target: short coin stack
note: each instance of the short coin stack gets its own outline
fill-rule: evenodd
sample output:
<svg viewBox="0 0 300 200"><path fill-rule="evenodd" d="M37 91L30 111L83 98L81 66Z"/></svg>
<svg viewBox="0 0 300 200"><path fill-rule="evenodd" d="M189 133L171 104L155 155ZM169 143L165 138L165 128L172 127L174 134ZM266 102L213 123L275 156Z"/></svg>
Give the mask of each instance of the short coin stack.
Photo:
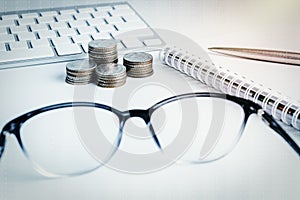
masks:
<svg viewBox="0 0 300 200"><path fill-rule="evenodd" d="M150 76L153 74L153 70L152 66L153 58L151 54L143 52L131 52L133 53L128 53L124 55L123 59L123 63L127 70L127 76L133 77L136 78L141 78Z"/></svg>
<svg viewBox="0 0 300 200"><path fill-rule="evenodd" d="M96 67L97 83L97 85L101 87L112 88L121 86L125 84L126 80L126 69L123 65L114 63L109 63L111 64L101 64Z"/></svg>
<svg viewBox="0 0 300 200"><path fill-rule="evenodd" d="M67 64L66 67L66 75L67 73L66 79L65 79L67 83L74 85L84 85L93 82L94 76L94 71L97 66L98 65L94 62L90 60L77 60L79 61L74 61Z"/></svg>
<svg viewBox="0 0 300 200"><path fill-rule="evenodd" d="M118 59L117 48L117 44L115 40L109 39L98 39L100 40L95 40L88 43L88 47L89 59L92 60L98 64L98 65L102 64L111 63L117 63Z"/></svg>

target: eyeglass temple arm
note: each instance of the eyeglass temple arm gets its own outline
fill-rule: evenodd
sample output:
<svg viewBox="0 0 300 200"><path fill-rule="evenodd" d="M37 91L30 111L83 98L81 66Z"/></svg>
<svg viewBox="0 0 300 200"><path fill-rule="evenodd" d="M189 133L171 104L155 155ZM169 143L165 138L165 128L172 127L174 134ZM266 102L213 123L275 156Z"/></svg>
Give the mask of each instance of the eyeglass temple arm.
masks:
<svg viewBox="0 0 300 200"><path fill-rule="evenodd" d="M5 146L6 138L5 134L3 132L3 130L0 134L0 159L4 151Z"/></svg>
<svg viewBox="0 0 300 200"><path fill-rule="evenodd" d="M299 157L300 157L300 149L296 142L292 139L282 127L277 123L273 117L265 112L262 112L261 116L268 125L271 128L277 132L291 147L295 150Z"/></svg>

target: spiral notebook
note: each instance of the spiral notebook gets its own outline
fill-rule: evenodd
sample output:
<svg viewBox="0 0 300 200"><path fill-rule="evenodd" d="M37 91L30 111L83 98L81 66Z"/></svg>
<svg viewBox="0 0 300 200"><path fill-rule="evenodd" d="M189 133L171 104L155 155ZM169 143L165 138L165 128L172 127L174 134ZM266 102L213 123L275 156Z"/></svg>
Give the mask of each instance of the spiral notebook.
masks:
<svg viewBox="0 0 300 200"><path fill-rule="evenodd" d="M167 47L160 51L160 60L165 64L178 70L195 79L224 93L250 100L260 105L266 112L270 114L276 119L280 120L286 124L290 125L300 131L300 103L282 94L263 87L261 84L258 84L251 80L248 80L244 77L238 75L220 67L215 66L212 62L208 61L203 57L198 57L176 47L172 48Z"/></svg>

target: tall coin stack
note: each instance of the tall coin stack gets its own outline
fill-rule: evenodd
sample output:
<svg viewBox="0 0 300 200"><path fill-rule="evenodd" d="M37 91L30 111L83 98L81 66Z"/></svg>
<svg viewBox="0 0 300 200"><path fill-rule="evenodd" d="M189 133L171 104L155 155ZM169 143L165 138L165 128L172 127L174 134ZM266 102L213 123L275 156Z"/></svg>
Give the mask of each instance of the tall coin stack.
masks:
<svg viewBox="0 0 300 200"><path fill-rule="evenodd" d="M123 63L127 70L127 76L133 77L136 78L142 78L150 76L153 74L153 67L152 69L153 58L151 54L143 52L131 52L133 53L128 53L124 55L123 59Z"/></svg>
<svg viewBox="0 0 300 200"><path fill-rule="evenodd" d="M74 85L84 85L93 82L94 78L94 72L97 65L96 63L90 60L77 60L79 61L74 61L67 64L66 67L66 73L67 75L65 80L67 84L68 83Z"/></svg>
<svg viewBox="0 0 300 200"><path fill-rule="evenodd" d="M123 65L114 63L110 63L108 64L101 64L96 67L97 83L97 85L101 87L112 88L121 86L125 84L126 80L126 69Z"/></svg>
<svg viewBox="0 0 300 200"><path fill-rule="evenodd" d="M92 60L98 64L98 65L102 64L111 63L117 63L118 59L117 48L117 44L115 40L109 39L98 39L100 40L95 40L88 43L88 47L89 59Z"/></svg>

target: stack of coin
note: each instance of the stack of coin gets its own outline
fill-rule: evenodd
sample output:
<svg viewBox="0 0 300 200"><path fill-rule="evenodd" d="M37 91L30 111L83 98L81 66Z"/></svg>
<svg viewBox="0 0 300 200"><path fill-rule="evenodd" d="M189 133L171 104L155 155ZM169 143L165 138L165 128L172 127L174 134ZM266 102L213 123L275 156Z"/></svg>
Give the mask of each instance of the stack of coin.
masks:
<svg viewBox="0 0 300 200"><path fill-rule="evenodd" d="M88 43L88 48L89 58L95 62L99 65L100 64L113 63L117 63L118 59L117 48L117 44L115 40L109 39L98 39L100 40L95 40Z"/></svg>
<svg viewBox="0 0 300 200"><path fill-rule="evenodd" d="M133 77L136 78L141 78L150 76L153 74L153 70L152 65L153 59L152 55L144 52L131 52L133 53L128 53L124 55L123 59L123 63L127 70L127 76Z"/></svg>
<svg viewBox="0 0 300 200"><path fill-rule="evenodd" d="M96 67L97 85L101 87L112 88L121 86L125 84L126 80L126 69L123 65L114 63L109 63L111 64L101 64Z"/></svg>
<svg viewBox="0 0 300 200"><path fill-rule="evenodd" d="M67 73L66 79L65 79L67 83L74 85L82 85L91 83L94 79L94 72L97 65L96 63L90 60L77 60L79 61L74 61L67 64L66 67L66 75Z"/></svg>

